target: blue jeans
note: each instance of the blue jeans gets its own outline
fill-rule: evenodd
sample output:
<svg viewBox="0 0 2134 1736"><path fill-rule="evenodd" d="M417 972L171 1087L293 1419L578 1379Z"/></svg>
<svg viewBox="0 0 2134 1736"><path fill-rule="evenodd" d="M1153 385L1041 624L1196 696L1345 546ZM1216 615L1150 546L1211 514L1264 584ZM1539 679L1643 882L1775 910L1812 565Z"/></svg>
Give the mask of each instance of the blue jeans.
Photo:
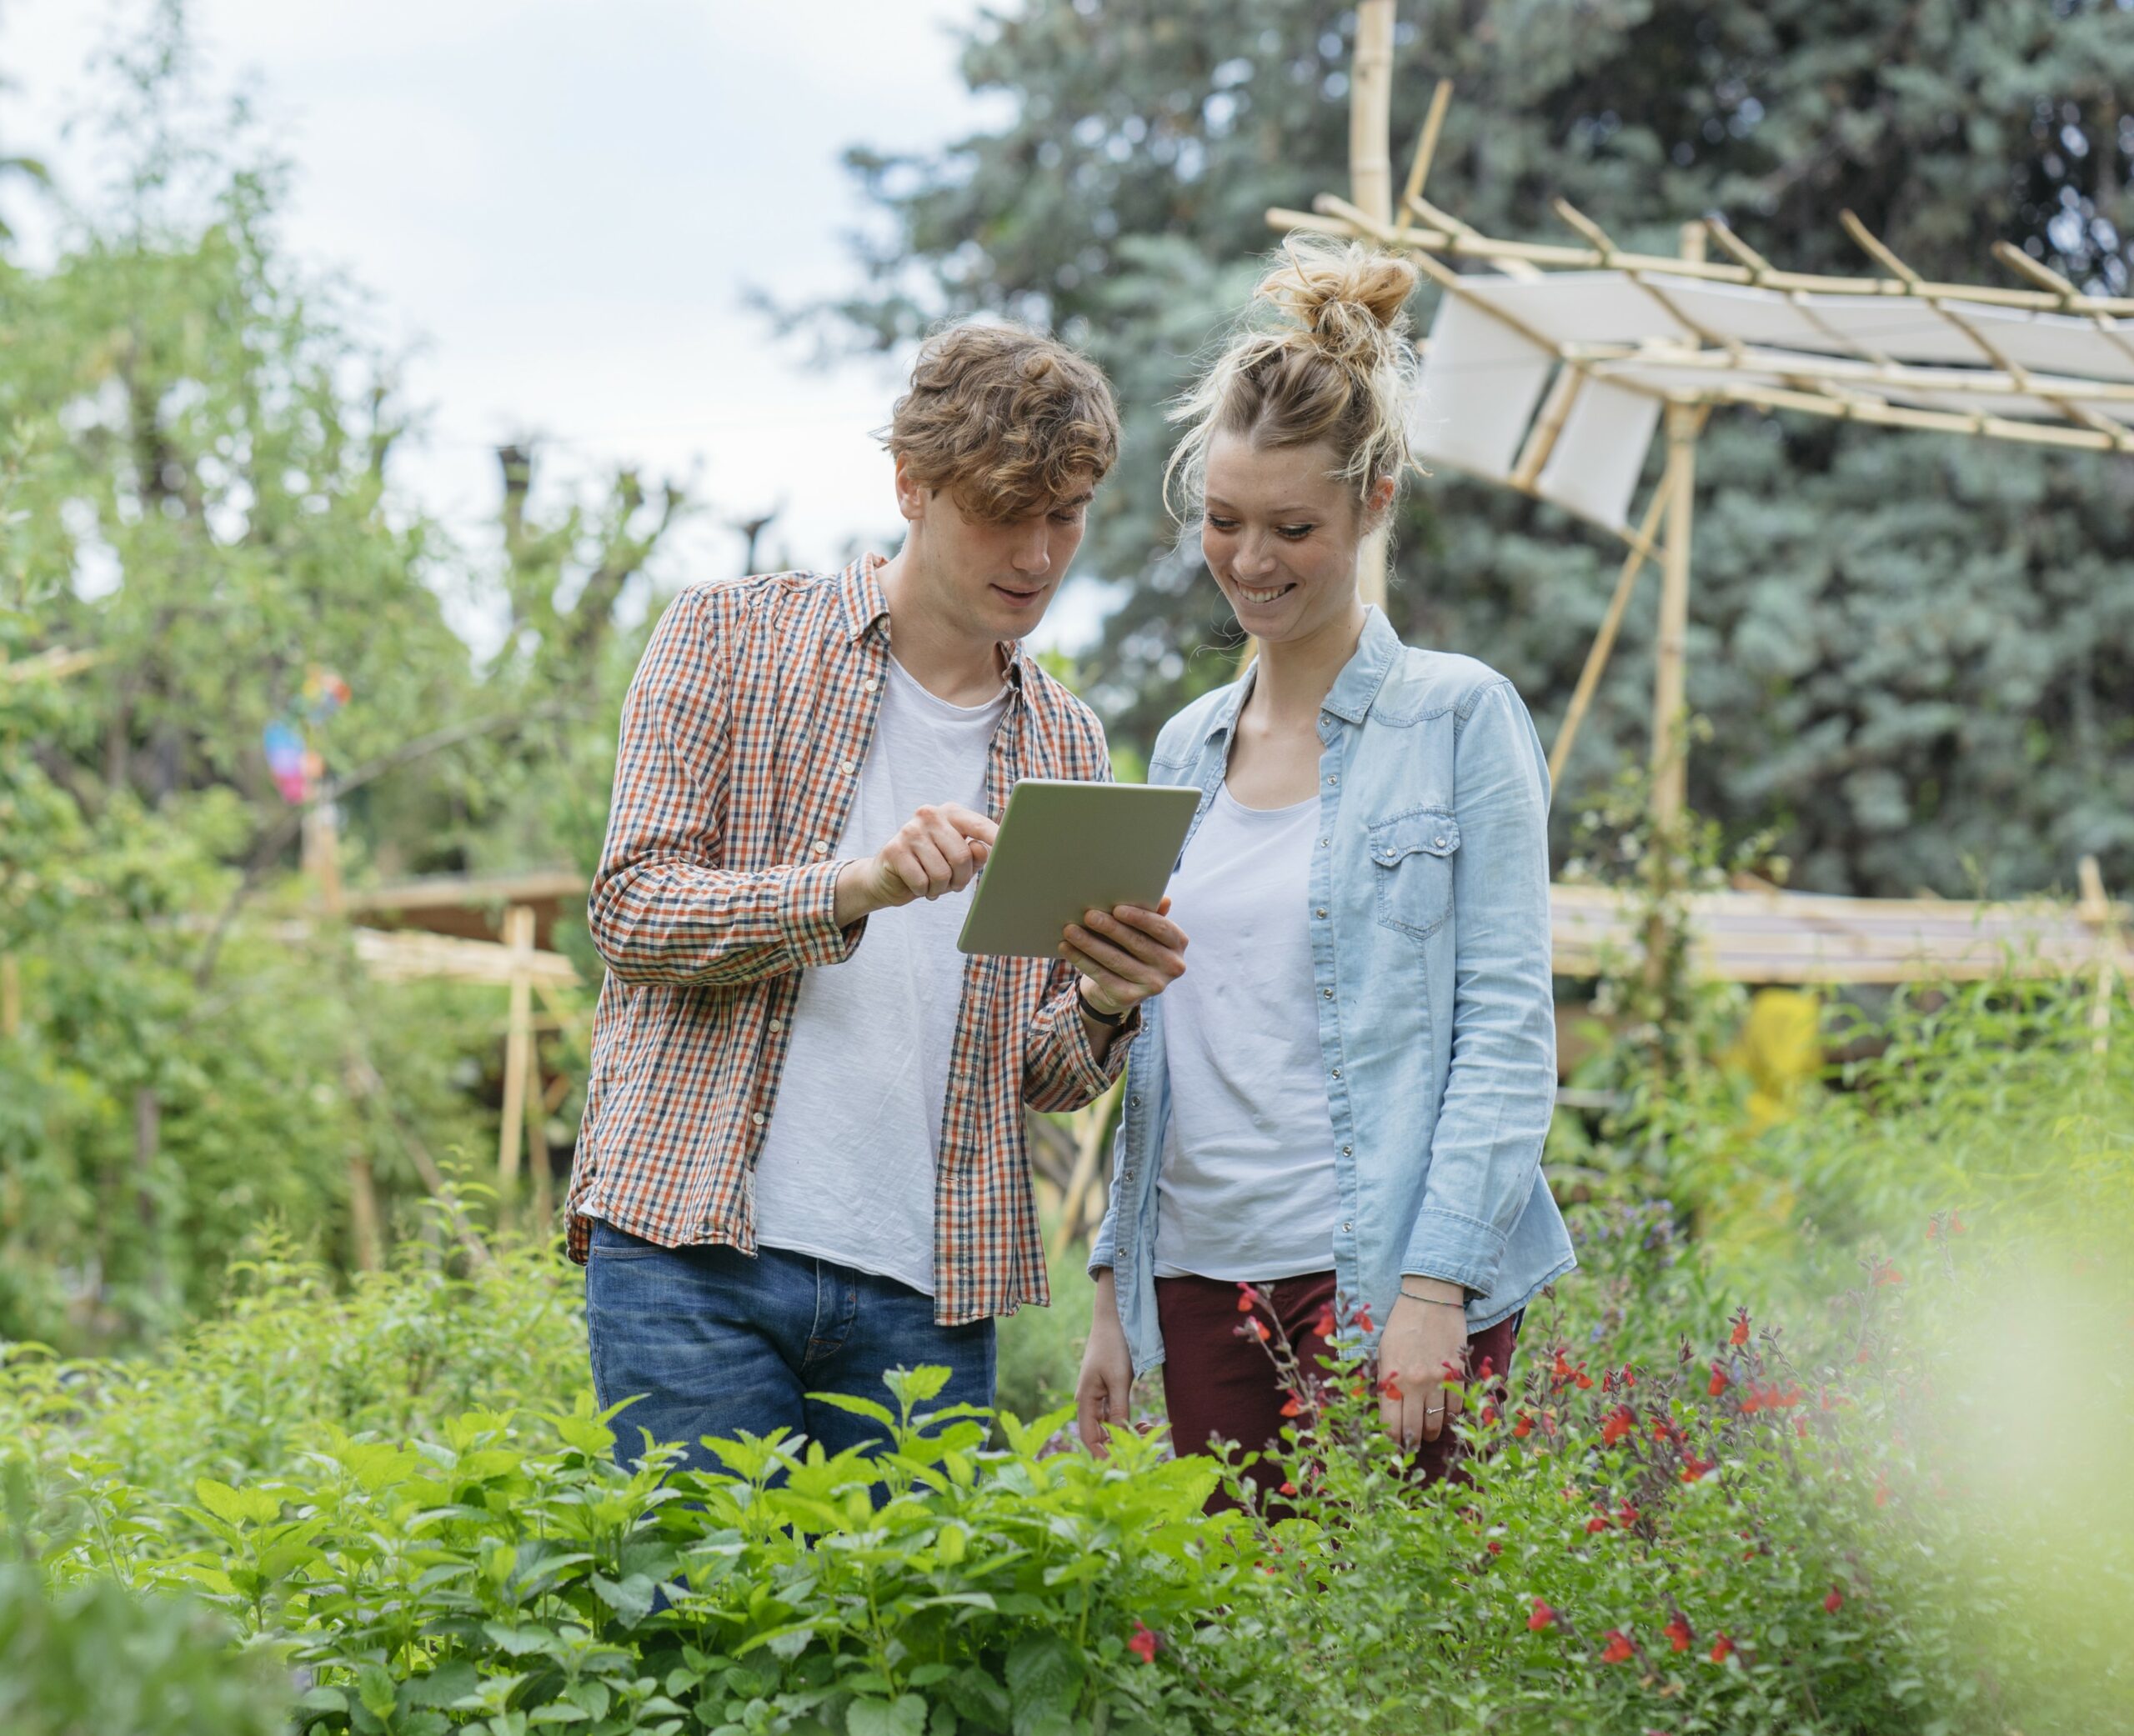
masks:
<svg viewBox="0 0 2134 1736"><path fill-rule="evenodd" d="M893 1368L939 1364L953 1370L948 1387L924 1408L994 1403L995 1336L991 1319L949 1328L934 1323L933 1299L901 1283L805 1255L766 1248L753 1257L720 1243L665 1248L596 1220L593 1226L585 1291L593 1378L601 1408L643 1394L614 1421L618 1463L626 1465L642 1453L645 1430L655 1442L684 1443L686 1469L721 1468L702 1438L769 1433L779 1426L821 1443L827 1453L884 1442L885 1432L870 1418L811 1400L810 1393L829 1393L868 1398L898 1410L882 1377Z"/></svg>

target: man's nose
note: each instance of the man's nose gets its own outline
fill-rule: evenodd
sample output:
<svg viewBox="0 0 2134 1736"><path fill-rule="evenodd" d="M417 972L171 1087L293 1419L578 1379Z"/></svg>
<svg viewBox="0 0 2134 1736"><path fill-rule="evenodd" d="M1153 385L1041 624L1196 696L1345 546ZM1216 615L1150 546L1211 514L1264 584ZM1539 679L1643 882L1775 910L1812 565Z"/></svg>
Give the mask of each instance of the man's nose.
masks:
<svg viewBox="0 0 2134 1736"><path fill-rule="evenodd" d="M1011 549L1011 562L1017 572L1033 577L1041 577L1049 571L1051 563L1047 528L1043 520L1018 528Z"/></svg>

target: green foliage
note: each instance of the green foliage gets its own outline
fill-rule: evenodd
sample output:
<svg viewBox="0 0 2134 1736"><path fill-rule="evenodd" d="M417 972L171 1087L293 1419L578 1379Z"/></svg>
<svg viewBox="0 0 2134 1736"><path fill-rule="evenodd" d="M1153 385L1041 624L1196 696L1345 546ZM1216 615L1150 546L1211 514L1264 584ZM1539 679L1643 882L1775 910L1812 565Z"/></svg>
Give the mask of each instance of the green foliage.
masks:
<svg viewBox="0 0 2134 1736"><path fill-rule="evenodd" d="M27 1563L0 1564L0 1728L20 1736L270 1736L285 1730L291 1694L267 1657L229 1654L228 1625L188 1598L164 1595L133 1598L110 1580L91 1579L56 1592Z"/></svg>
<svg viewBox="0 0 2134 1736"><path fill-rule="evenodd" d="M2134 554L2129 460L1732 412L1716 419L1701 445L1688 697L1716 734L1691 766L1692 801L1733 829L1776 822L1804 886L1884 894L2065 886L2081 853L2098 853L2113 884L2134 879L2134 603L2121 578ZM1493 8L1404 3L1392 74L1396 178L1438 77L1458 88L1430 175L1430 196L1491 234L1548 234L1550 197L1565 196L1629 248L1672 253L1681 221L1719 210L1766 256L1797 270L1858 273L1866 267L1836 221L1849 207L1927 278L1973 279L2005 239L2098 290L2126 293L2134 179L2134 32L2111 3L1921 8L1891 0L1716 9L1674 0L1606 8L1550 0ZM1353 8L1319 0L1032 0L983 18L965 43L965 82L1008 100L1004 123L932 154L850 153L854 175L884 221L861 252L871 291L824 309L833 328L870 344L907 338L935 318L985 311L1052 321L1112 371L1128 418L1120 466L1099 496L1090 548L1092 570L1127 585L1107 628L1097 703L1114 729L1144 745L1180 703L1227 673L1235 628L1196 558L1175 558L1157 483L1170 440L1159 409L1240 307L1273 239L1264 212L1345 190ZM1480 655L1514 678L1550 736L1603 613L1617 553L1520 498L1445 474L1420 486L1400 525L1390 614L1405 639ZM1574 788L1644 748L1651 686L1651 609L1635 607L1565 779Z"/></svg>

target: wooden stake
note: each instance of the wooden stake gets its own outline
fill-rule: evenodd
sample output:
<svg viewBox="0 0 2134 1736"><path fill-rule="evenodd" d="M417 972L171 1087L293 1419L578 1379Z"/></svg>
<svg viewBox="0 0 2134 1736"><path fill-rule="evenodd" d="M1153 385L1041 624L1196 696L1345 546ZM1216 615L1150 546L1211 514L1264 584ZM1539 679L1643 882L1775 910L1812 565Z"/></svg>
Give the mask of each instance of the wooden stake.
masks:
<svg viewBox="0 0 2134 1736"><path fill-rule="evenodd" d="M1099 1170L1112 1112L1124 1082L1117 1083L1103 1096L1076 1113L1075 1123L1077 1147L1075 1163L1064 1193L1051 1251L1055 1258L1079 1237L1085 1213L1085 1203Z"/></svg>
<svg viewBox="0 0 2134 1736"><path fill-rule="evenodd" d="M510 981L498 1171L499 1223L508 1223L513 1214L518 1174L533 1035L530 1026L531 982L523 966L515 962ZM506 913L503 931L504 944L528 963L534 949L534 913L529 907L514 904Z"/></svg>
<svg viewBox="0 0 2134 1736"><path fill-rule="evenodd" d="M1357 207L1382 228L1392 222L1390 135L1395 0L1362 0L1357 9L1355 47L1352 67L1350 148L1351 194ZM1389 594L1388 561L1390 523L1366 535L1359 553L1359 591L1366 603L1384 608Z"/></svg>
<svg viewBox="0 0 2134 1736"><path fill-rule="evenodd" d="M1656 656L1651 770L1654 816L1664 833L1678 822L1686 805L1686 658L1694 498L1695 448L1701 423L1692 407L1671 403L1666 413L1669 468L1675 479L1669 505ZM1704 248L1704 225L1698 222L1682 226L1681 243L1686 258L1701 260Z"/></svg>
<svg viewBox="0 0 2134 1736"><path fill-rule="evenodd" d="M547 1106L537 1036L529 1033L530 1063L527 1073L526 1133L528 1164L532 1174L532 1215L536 1235L544 1238L550 1233L554 1200L549 1151L546 1133Z"/></svg>
<svg viewBox="0 0 2134 1736"><path fill-rule="evenodd" d="M2097 929L2099 942L2097 974L2089 1018L2092 1052L2101 1056L2107 1053L2111 1008L2116 993L2116 955L2120 940L2113 907L2106 892L2098 861L2094 855L2084 855L2078 863L2078 916Z"/></svg>
<svg viewBox="0 0 2134 1736"><path fill-rule="evenodd" d="M348 1161L353 1264L359 1271L378 1270L383 1259L379 1213L371 1164L367 1155L352 1150Z"/></svg>
<svg viewBox="0 0 2134 1736"><path fill-rule="evenodd" d="M1410 165L1398 214L1400 228L1405 232L1409 228L1408 215L1420 198L1433 162L1454 87L1451 79L1441 77L1436 83Z"/></svg>
<svg viewBox="0 0 2134 1736"><path fill-rule="evenodd" d="M0 955L0 1038L11 1041L19 1037L23 1021L22 992L19 961L15 954Z"/></svg>
<svg viewBox="0 0 2134 1736"><path fill-rule="evenodd" d="M332 803L321 799L312 803L303 813L301 835L301 867L314 881L321 908L329 914L339 914L344 907L341 873L338 813Z"/></svg>

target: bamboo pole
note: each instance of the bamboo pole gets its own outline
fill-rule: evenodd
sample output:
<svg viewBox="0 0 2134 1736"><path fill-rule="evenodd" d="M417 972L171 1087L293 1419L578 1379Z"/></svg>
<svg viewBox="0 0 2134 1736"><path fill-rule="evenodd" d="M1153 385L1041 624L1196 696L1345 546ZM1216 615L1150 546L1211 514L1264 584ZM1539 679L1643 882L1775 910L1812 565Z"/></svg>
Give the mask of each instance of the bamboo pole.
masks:
<svg viewBox="0 0 2134 1736"><path fill-rule="evenodd" d="M0 954L0 1039L13 1041L20 1036L23 1020L22 985L18 958L13 953Z"/></svg>
<svg viewBox="0 0 2134 1736"><path fill-rule="evenodd" d="M1639 532L1639 545L1631 548L1621 567L1606 613L1593 642L1550 755L1549 769L1552 788L1558 786L1597 686L1609 659L1637 578L1646 563L1649 548L1678 483L1671 449L1670 462L1648 507Z"/></svg>
<svg viewBox="0 0 2134 1736"><path fill-rule="evenodd" d="M1085 1212L1085 1202L1097 1175L1105 1146L1105 1137L1114 1105L1124 1084L1117 1082L1104 1095L1077 1113L1075 1126L1077 1145L1076 1158L1062 1202L1052 1250L1055 1258L1077 1238Z"/></svg>
<svg viewBox="0 0 2134 1736"><path fill-rule="evenodd" d="M1695 449L1701 423L1695 410L1687 405L1671 404L1666 413L1669 470L1674 478L1668 511L1656 657L1651 772L1654 817L1663 833L1671 830L1681 817L1686 795L1686 658L1694 502ZM1705 230L1701 222L1683 225L1681 233L1684 257L1693 261L1703 258Z"/></svg>
<svg viewBox="0 0 2134 1736"><path fill-rule="evenodd" d="M347 1163L349 1192L353 1264L358 1271L377 1271L382 1264L380 1218L372 1169L368 1158L359 1151L351 1151Z"/></svg>
<svg viewBox="0 0 2134 1736"><path fill-rule="evenodd" d="M1404 232L1409 228L1408 216L1419 200L1434 160L1454 87L1451 79L1441 77L1437 82L1414 153L1397 216L1400 228Z"/></svg>
<svg viewBox="0 0 2134 1736"><path fill-rule="evenodd" d="M2064 312L2134 318L2134 297L2094 297L2073 290L2026 290L1924 281L1912 286L1896 280L1806 273L1625 251L1609 257L1593 247L1498 239L1461 224L1458 233L1446 229L1398 229L1390 223L1375 223L1349 202L1321 193L1314 213L1271 206L1265 214L1270 228L1377 242L1385 246L1478 259L1500 265L1507 260L1557 269L1634 268L1667 273L1682 278L1831 296L1888 298L1914 295L2031 312ZM2051 275L2016 252L2026 271ZM1997 243L1996 258L2008 258Z"/></svg>
<svg viewBox="0 0 2134 1736"><path fill-rule="evenodd" d="M1357 9L1356 38L1352 67L1350 144L1350 189L1355 204L1382 228L1392 223L1391 102L1395 0L1362 0ZM1359 590L1365 603L1384 608L1389 596L1390 514L1387 522L1367 534L1358 553Z"/></svg>
<svg viewBox="0 0 2134 1736"><path fill-rule="evenodd" d="M526 1136L528 1163L532 1177L532 1214L536 1235L544 1238L550 1233L554 1206L554 1183L546 1128L548 1107L541 1066L538 1033L528 1030L529 1060L526 1078Z"/></svg>
<svg viewBox="0 0 2134 1736"><path fill-rule="evenodd" d="M513 1214L519 1169L532 1043L530 1023L531 981L518 959L530 961L534 939L534 913L529 907L516 904L507 911L503 928L504 943L516 956L510 983L498 1167L499 1223L508 1223Z"/></svg>
<svg viewBox="0 0 2134 1736"><path fill-rule="evenodd" d="M2084 855L2078 864L2079 902L2076 913L2096 928L2100 941L2096 978L2089 1017L2092 1053L2101 1056L2108 1052L2110 1018L2116 988L2116 957L2120 938L2112 904L2106 892L2099 863L2094 855Z"/></svg>

